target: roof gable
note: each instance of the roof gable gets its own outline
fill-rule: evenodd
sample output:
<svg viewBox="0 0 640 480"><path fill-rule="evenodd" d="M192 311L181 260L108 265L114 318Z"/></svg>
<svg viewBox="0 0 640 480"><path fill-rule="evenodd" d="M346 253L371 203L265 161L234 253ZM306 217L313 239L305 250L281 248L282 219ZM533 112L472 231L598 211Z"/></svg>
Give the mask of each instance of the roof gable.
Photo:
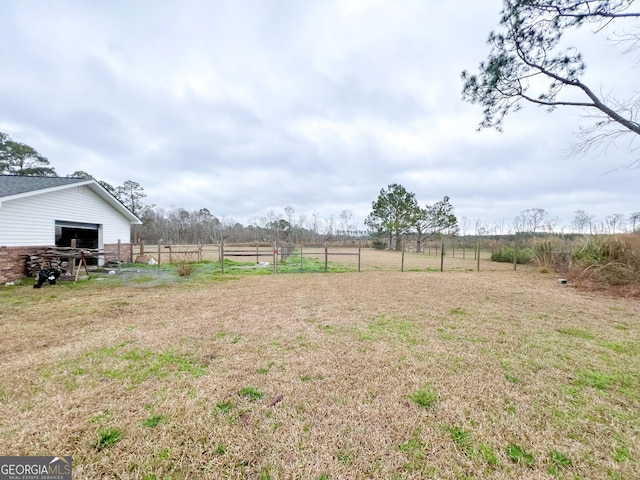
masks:
<svg viewBox="0 0 640 480"><path fill-rule="evenodd" d="M19 199L19 198L42 194L79 186L86 186L93 191L126 218L132 224L141 224L140 219L132 213L117 199L93 179L68 178L58 177L18 176L12 175L0 175L0 208L3 201Z"/></svg>

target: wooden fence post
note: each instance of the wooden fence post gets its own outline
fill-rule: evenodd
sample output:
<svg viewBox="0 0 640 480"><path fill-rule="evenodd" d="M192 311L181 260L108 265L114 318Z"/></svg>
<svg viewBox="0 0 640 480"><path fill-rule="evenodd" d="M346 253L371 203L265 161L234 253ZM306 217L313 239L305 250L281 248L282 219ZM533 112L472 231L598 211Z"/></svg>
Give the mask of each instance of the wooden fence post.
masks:
<svg viewBox="0 0 640 480"><path fill-rule="evenodd" d="M480 271L480 243L481 242L477 241L476 250L477 269L477 271Z"/></svg>
<svg viewBox="0 0 640 480"><path fill-rule="evenodd" d="M402 248L401 265L401 272L404 272L404 266L405 250L405 246L403 241L402 244Z"/></svg>
<svg viewBox="0 0 640 480"><path fill-rule="evenodd" d="M117 246L117 259L118 265L120 268L121 258L121 239L118 239Z"/></svg>
<svg viewBox="0 0 640 480"><path fill-rule="evenodd" d="M444 245L444 241L442 241L441 245L440 264L440 271L443 272L444 258L444 251L445 253Z"/></svg>
<svg viewBox="0 0 640 480"><path fill-rule="evenodd" d="M301 244L300 246L300 270L302 273L303 269L303 249Z"/></svg>
<svg viewBox="0 0 640 480"><path fill-rule="evenodd" d="M362 271L361 270L361 242L360 240L358 251L358 272Z"/></svg>
<svg viewBox="0 0 640 480"><path fill-rule="evenodd" d="M273 269L274 273L277 273L277 258L278 260L277 253L277 243L275 240L273 243Z"/></svg>
<svg viewBox="0 0 640 480"><path fill-rule="evenodd" d="M160 271L161 259L161 252L162 242L161 240L158 244L158 248L157 257L158 255L157 264L157 270Z"/></svg>
<svg viewBox="0 0 640 480"><path fill-rule="evenodd" d="M328 270L328 246L326 242L325 243L324 249L325 251L325 272L329 271Z"/></svg>
<svg viewBox="0 0 640 480"><path fill-rule="evenodd" d="M72 260L71 265L71 274L74 274L76 269L75 262L75 256ZM71 239L70 242L70 247L75 250L76 249L77 241L76 239ZM78 270L80 267L80 265L78 265Z"/></svg>
<svg viewBox="0 0 640 480"><path fill-rule="evenodd" d="M513 263L514 271L516 271L517 267L517 232L514 237L514 242L513 259Z"/></svg>
<svg viewBox="0 0 640 480"><path fill-rule="evenodd" d="M224 274L224 239L222 238L221 237L220 250L221 273Z"/></svg>

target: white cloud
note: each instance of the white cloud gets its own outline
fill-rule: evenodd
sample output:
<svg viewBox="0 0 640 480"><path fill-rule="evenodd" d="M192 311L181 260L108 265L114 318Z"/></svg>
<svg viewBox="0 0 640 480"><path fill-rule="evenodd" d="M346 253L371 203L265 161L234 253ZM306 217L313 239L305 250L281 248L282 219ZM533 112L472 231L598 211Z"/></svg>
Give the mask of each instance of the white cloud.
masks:
<svg viewBox="0 0 640 480"><path fill-rule="evenodd" d="M567 151L581 122L576 113L560 111L550 114L531 106L507 119L504 133L476 130L482 109L461 102L461 70L474 70L487 53L486 36L497 24L501 0L452 2L405 0L295 2L284 0L236 2L148 2L113 1L88 4L78 1L41 2L11 0L0 5L0 53L4 63L0 81L0 130L39 149L62 175L83 169L115 185L132 178L145 188L148 203L194 209L206 207L219 216L230 216L242 222L291 204L299 215L320 211L327 216L347 209L363 221L380 189L391 183L401 183L424 204L450 195L458 215L499 223L526 208L542 208L570 222L572 210L581 209L598 216L639 211L638 170L605 174L611 167L628 160L626 149L612 149L600 157L569 158ZM625 91L621 62L607 72L607 50L591 42L589 79Z"/></svg>

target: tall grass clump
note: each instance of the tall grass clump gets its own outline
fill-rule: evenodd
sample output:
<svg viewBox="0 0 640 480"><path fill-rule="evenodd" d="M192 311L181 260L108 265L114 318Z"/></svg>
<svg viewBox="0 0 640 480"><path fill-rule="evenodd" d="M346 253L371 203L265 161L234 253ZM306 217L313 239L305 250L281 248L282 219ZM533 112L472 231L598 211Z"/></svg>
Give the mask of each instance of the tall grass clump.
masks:
<svg viewBox="0 0 640 480"><path fill-rule="evenodd" d="M614 236L593 236L585 238L584 243L574 250L572 257L571 273L574 279L586 280L587 279L612 285L627 285L633 283L640 283L640 234L626 234Z"/></svg>
<svg viewBox="0 0 640 480"><path fill-rule="evenodd" d="M547 271L556 271L567 268L570 262L571 256L570 249L565 240L555 237L551 237L536 241L533 247L533 253L532 262L538 267Z"/></svg>
<svg viewBox="0 0 640 480"><path fill-rule="evenodd" d="M184 252L182 253L176 253L172 254L177 258L172 262L176 269L176 273L181 277L190 276L195 272L198 266L195 255L192 253Z"/></svg>
<svg viewBox="0 0 640 480"><path fill-rule="evenodd" d="M497 262L513 262L514 253L514 249L510 247L503 246L500 250L493 252L491 256L491 260ZM534 251L530 248L525 248L521 249L516 249L516 260L518 264L526 264L531 263L534 256Z"/></svg>

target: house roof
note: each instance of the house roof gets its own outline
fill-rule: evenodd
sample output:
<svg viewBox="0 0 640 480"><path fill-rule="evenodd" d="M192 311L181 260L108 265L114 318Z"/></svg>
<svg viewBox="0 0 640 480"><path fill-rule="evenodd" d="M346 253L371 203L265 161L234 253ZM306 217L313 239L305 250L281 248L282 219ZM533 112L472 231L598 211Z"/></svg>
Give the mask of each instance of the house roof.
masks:
<svg viewBox="0 0 640 480"><path fill-rule="evenodd" d="M75 178L48 177L28 176L4 175L0 175L0 198L25 193L56 187L64 186L86 181L85 179Z"/></svg>
<svg viewBox="0 0 640 480"><path fill-rule="evenodd" d="M2 202L45 193L58 191L77 186L86 186L92 190L99 196L129 220L130 224L141 224L140 219L131 212L118 200L98 183L92 179L53 177L25 176L7 175L0 175L0 207Z"/></svg>

